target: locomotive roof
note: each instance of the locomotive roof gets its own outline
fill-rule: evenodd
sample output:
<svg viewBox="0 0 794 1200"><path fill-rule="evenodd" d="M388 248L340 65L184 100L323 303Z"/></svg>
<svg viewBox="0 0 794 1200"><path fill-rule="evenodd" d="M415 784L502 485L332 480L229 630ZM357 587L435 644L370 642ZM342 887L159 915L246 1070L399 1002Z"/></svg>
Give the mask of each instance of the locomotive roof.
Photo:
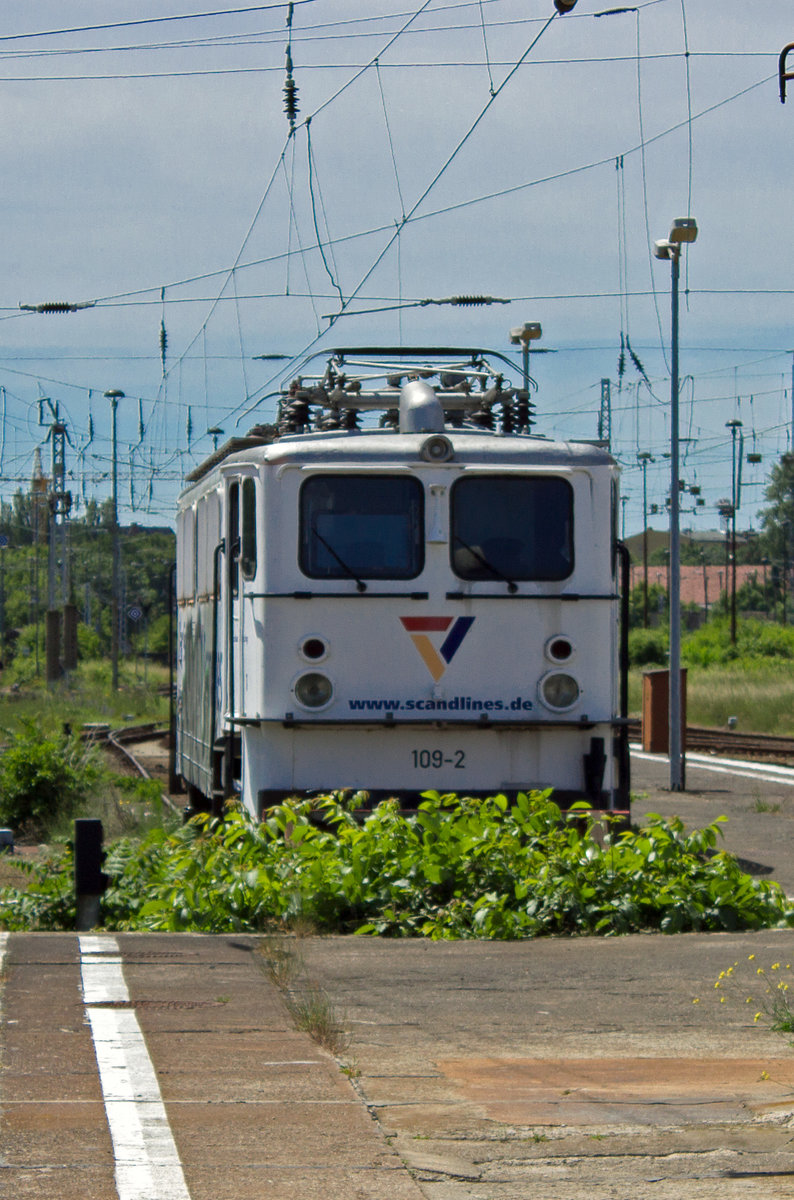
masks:
<svg viewBox="0 0 794 1200"><path fill-rule="evenodd" d="M321 373L299 374L282 392L276 425L261 425L219 448L185 478L188 484L199 482L222 464L260 462L317 465L428 461L437 457L419 453L431 430L451 447L450 454L437 459L462 465L587 466L604 466L615 462L600 442L558 442L531 433L533 405L526 363L523 389L506 384L502 368L489 365L491 356L510 367L509 360L497 352L460 348L394 347L358 347L333 350ZM382 415L379 427L359 428L362 415L379 411Z"/></svg>
<svg viewBox="0 0 794 1200"><path fill-rule="evenodd" d="M419 450L428 435L379 429L321 431L277 436L271 428L257 428L244 437L231 439L185 477L187 485L198 482L222 464L261 462L319 466L335 464L381 464L419 460ZM614 459L602 445L590 442L554 441L538 435L524 434L507 435L478 429L445 428L444 435L452 444L455 453L450 465L481 466L590 467L614 464Z"/></svg>

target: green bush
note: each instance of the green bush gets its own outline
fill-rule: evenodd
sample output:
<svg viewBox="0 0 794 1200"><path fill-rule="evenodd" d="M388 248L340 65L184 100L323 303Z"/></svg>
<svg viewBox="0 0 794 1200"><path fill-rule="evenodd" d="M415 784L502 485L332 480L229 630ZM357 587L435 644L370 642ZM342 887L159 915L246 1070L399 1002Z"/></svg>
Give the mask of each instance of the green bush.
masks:
<svg viewBox="0 0 794 1200"><path fill-rule="evenodd" d="M744 663L748 665L757 664L774 660L789 663L794 659L794 628L755 620L742 620L737 623L737 635L735 644L731 642L729 621L725 617L705 624L682 642L682 660L686 666L701 667Z"/></svg>
<svg viewBox="0 0 794 1200"><path fill-rule="evenodd" d="M426 793L415 815L404 815L393 800L380 804L362 823L338 794L311 801L289 801L273 810L261 825L235 807L222 822L201 815L172 834L158 828L140 842L122 840L113 847L104 866L112 880L103 902L104 924L112 929L224 932L262 930L306 920L319 930L433 938L521 938L557 934L613 934L655 929L664 931L755 928L794 923L794 911L779 886L743 875L734 857L716 851L719 823L688 833L680 820L652 816L644 828L628 832L608 823L606 838L598 838L585 806L564 815L546 793L520 794L512 803L502 794L482 800ZM36 928L58 928L66 899L54 864L49 864L41 886L34 879L21 897L13 888L0 892L0 927L19 928L20 911L27 911ZM66 854L61 871L68 877L72 862Z"/></svg>
<svg viewBox="0 0 794 1200"><path fill-rule="evenodd" d="M32 720L26 720L0 759L0 820L19 834L31 834L38 837L46 836L55 823L70 819L77 811L98 782L100 769L93 752L88 750L73 736L47 734Z"/></svg>
<svg viewBox="0 0 794 1200"><path fill-rule="evenodd" d="M629 633L629 658L631 666L667 666L668 652L668 639L666 630L659 628L650 629L632 629Z"/></svg>

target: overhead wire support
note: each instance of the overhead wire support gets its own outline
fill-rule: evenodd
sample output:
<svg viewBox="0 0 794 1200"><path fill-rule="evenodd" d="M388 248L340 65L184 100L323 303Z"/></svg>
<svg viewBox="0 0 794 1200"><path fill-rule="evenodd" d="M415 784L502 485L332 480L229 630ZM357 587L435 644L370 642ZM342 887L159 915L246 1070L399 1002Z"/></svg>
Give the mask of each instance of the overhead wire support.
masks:
<svg viewBox="0 0 794 1200"><path fill-rule="evenodd" d="M349 316L371 315L376 313L431 306L477 307L513 303L512 299L481 295L458 295L441 299L429 298L412 301L399 302L375 308L357 310L346 314ZM334 314L323 314L323 319L334 320Z"/></svg>
<svg viewBox="0 0 794 1200"><path fill-rule="evenodd" d="M286 81L283 89L284 97L284 110L288 118L290 129L290 136L294 135L296 128L296 120L299 113L298 102L298 88L293 77L293 64L289 46L286 51Z"/></svg>
<svg viewBox="0 0 794 1200"><path fill-rule="evenodd" d="M296 120L299 112L298 103L298 88L293 77L293 65L291 52L292 38L293 2L290 0L286 21L288 32L288 42L286 50L286 78L283 90L284 96L284 110L288 118L290 130L290 138L294 135L296 127Z"/></svg>
<svg viewBox="0 0 794 1200"><path fill-rule="evenodd" d="M165 312L165 287L162 287L160 297L162 309L159 336L159 344L162 373L164 377L166 373L166 364L167 346L168 338L164 320Z"/></svg>
<svg viewBox="0 0 794 1200"><path fill-rule="evenodd" d="M331 283L338 293L343 308L345 303L343 292L329 264L325 251L319 227L315 194L315 180L316 170L311 139L311 117L305 121L307 140L308 177L310 199L312 216L318 247L324 267ZM329 247L332 257L333 253L332 242L329 237ZM325 218L325 210L323 204L323 214ZM320 193L320 201L322 206L322 197ZM319 182L316 188L319 192Z"/></svg>

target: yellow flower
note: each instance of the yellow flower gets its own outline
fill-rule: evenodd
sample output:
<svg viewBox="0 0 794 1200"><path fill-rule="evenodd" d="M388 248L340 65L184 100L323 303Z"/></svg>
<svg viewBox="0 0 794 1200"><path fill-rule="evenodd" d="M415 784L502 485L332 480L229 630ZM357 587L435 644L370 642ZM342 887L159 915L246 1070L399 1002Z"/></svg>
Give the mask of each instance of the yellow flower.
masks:
<svg viewBox="0 0 794 1200"><path fill-rule="evenodd" d="M724 996L723 995L720 999L720 1003L725 1003L726 1001L726 997Z"/></svg>
<svg viewBox="0 0 794 1200"><path fill-rule="evenodd" d="M771 969L773 970L777 970L781 967L779 962L776 962L771 965Z"/></svg>
<svg viewBox="0 0 794 1200"><path fill-rule="evenodd" d="M762 1070L760 1077L760 1081L765 1081L770 1078L769 1074L766 1070Z"/></svg>
<svg viewBox="0 0 794 1200"><path fill-rule="evenodd" d="M714 989L718 989L722 986L721 985L719 980L717 980L714 985Z"/></svg>
<svg viewBox="0 0 794 1200"><path fill-rule="evenodd" d="M756 969L756 971L757 975L762 976L764 973L764 968L760 967Z"/></svg>
<svg viewBox="0 0 794 1200"><path fill-rule="evenodd" d="M748 961L751 961L755 959L755 954L750 954L748 957Z"/></svg>
<svg viewBox="0 0 794 1200"><path fill-rule="evenodd" d="M756 1024L762 1016L762 1011L761 1013L760 1011L755 1014L753 1019Z"/></svg>
<svg viewBox="0 0 794 1200"><path fill-rule="evenodd" d="M719 975L718 978L720 979L724 979L726 974L723 970Z"/></svg>
<svg viewBox="0 0 794 1200"><path fill-rule="evenodd" d="M700 1002L700 998L699 997L695 997L692 1001L693 1004L697 1004Z"/></svg>

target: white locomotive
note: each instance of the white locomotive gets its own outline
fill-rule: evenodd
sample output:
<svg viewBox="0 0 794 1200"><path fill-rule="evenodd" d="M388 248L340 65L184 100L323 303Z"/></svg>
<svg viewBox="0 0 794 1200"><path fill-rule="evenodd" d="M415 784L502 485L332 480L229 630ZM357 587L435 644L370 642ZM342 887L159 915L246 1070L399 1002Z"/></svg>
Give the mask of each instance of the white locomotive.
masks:
<svg viewBox="0 0 794 1200"><path fill-rule="evenodd" d="M612 456L595 444L557 442L530 434L529 394L509 386L483 350L334 350L322 374L295 379L282 398L278 424L227 442L190 475L179 501L177 532L177 656L175 764L193 808L220 811L225 798L236 794L257 817L287 796L350 788L413 806L426 789L472 795L552 787L562 807L582 798L598 809L627 810L629 797L626 715L626 557L617 541L618 471ZM379 428L359 428L363 413L382 410Z"/></svg>

